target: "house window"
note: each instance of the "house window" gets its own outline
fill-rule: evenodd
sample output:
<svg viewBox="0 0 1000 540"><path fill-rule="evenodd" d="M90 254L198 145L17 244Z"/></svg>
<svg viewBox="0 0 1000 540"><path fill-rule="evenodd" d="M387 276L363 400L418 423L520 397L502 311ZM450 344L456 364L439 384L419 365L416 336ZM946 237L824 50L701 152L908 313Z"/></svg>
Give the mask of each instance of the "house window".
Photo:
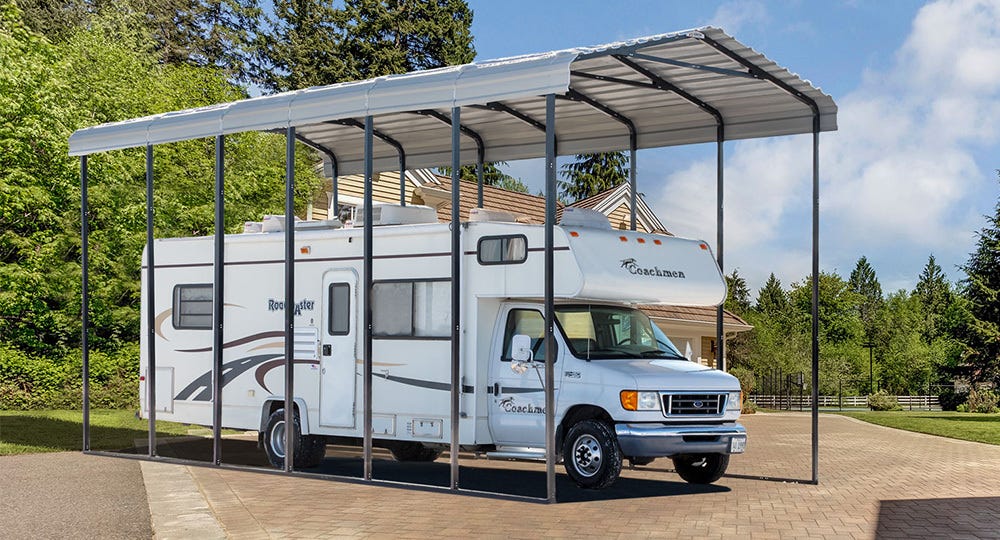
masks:
<svg viewBox="0 0 1000 540"><path fill-rule="evenodd" d="M373 326L373 336L377 338L390 339L451 339L451 285L449 280L407 280L374 282L372 292Z"/></svg>
<svg viewBox="0 0 1000 540"><path fill-rule="evenodd" d="M213 312L213 284L192 284L190 285L176 285L173 292L172 322L175 329L211 329Z"/></svg>
<svg viewBox="0 0 1000 540"><path fill-rule="evenodd" d="M478 243L477 255L478 261L481 265L516 264L522 263L526 260L527 250L527 240L525 235L505 235L503 236L493 236L481 238Z"/></svg>

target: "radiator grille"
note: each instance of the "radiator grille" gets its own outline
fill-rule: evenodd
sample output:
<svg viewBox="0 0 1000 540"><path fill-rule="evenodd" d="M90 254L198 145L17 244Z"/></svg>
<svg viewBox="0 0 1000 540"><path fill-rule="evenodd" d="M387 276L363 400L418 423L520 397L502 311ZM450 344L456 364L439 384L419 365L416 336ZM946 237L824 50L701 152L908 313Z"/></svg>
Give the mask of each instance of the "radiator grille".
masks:
<svg viewBox="0 0 1000 540"><path fill-rule="evenodd" d="M689 416L722 415L725 404L725 394L666 394L662 396L664 411L667 416Z"/></svg>

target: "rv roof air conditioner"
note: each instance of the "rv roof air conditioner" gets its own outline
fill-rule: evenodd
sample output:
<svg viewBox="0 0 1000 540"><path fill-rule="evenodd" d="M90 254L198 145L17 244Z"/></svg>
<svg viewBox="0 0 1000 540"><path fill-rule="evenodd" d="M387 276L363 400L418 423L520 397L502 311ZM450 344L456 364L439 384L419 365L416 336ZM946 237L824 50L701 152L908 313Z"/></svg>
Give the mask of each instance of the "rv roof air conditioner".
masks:
<svg viewBox="0 0 1000 540"><path fill-rule="evenodd" d="M469 212L469 222L507 222L512 223L516 222L516 217L513 213L505 211L480 208L472 208Z"/></svg>
<svg viewBox="0 0 1000 540"><path fill-rule="evenodd" d="M607 216L600 212L594 210L572 207L565 207L563 211L559 224L563 226L605 229L609 230L612 228Z"/></svg>
<svg viewBox="0 0 1000 540"><path fill-rule="evenodd" d="M338 219L331 219L329 220L319 220L297 221L295 225L296 230L310 230L333 229L338 229L343 227L342 222Z"/></svg>
<svg viewBox="0 0 1000 540"><path fill-rule="evenodd" d="M263 218L260 232L266 233L281 232L285 230L285 215L265 215ZM247 226L245 223L244 230L246 232L256 232L254 231L249 231ZM295 221L297 224L300 220L296 216Z"/></svg>
<svg viewBox="0 0 1000 540"><path fill-rule="evenodd" d="M404 206L385 204L381 205L373 205L372 210L373 225L397 225L431 223L438 223L437 211L433 208L427 206L415 205ZM365 223L368 216L367 208L360 206L357 210L357 222L355 226Z"/></svg>

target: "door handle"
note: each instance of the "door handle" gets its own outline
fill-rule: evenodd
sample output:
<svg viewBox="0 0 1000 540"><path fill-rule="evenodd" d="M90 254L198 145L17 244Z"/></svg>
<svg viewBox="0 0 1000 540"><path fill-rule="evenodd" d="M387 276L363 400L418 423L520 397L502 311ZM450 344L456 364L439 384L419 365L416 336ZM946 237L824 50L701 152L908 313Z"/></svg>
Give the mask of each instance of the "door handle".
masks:
<svg viewBox="0 0 1000 540"><path fill-rule="evenodd" d="M496 396L500 394L500 386L498 382L495 382L493 386L493 394Z"/></svg>
<svg viewBox="0 0 1000 540"><path fill-rule="evenodd" d="M332 345L328 344L324 344L322 347L322 355L325 356L331 356L332 354Z"/></svg>

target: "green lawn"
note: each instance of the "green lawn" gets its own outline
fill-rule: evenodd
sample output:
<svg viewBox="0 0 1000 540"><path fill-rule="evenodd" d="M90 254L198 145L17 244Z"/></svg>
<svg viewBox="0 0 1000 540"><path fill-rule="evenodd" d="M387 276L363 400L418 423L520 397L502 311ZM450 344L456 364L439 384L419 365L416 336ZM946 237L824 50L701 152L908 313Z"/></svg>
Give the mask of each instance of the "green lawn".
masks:
<svg viewBox="0 0 1000 540"><path fill-rule="evenodd" d="M971 441L1000 445L1000 414L985 414L930 411L889 411L883 412L865 411L863 412L847 412L837 413L871 423L894 428L952 438Z"/></svg>
<svg viewBox="0 0 1000 540"><path fill-rule="evenodd" d="M46 411L0 411L0 455L6 455L27 453L82 450L82 411L51 410ZM96 450L114 450L134 447L135 439L145 439L148 435L148 420L136 418L134 410L91 410L90 418L91 428L91 449ZM159 421L157 425L157 437L187 435L191 425Z"/></svg>

